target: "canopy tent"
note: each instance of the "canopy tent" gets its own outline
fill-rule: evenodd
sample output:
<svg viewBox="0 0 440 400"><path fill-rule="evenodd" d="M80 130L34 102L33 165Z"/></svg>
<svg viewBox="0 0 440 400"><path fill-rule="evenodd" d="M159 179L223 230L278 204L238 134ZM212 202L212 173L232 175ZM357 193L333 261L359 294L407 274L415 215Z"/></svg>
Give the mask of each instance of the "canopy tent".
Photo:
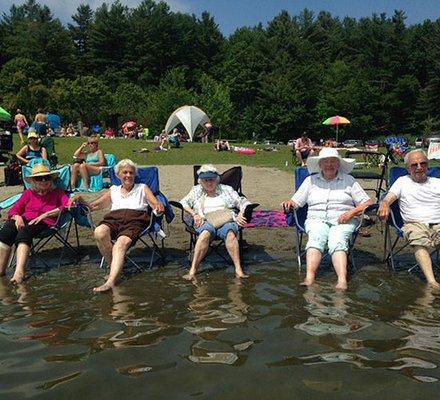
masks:
<svg viewBox="0 0 440 400"><path fill-rule="evenodd" d="M176 126L180 123L182 123L189 135L192 142L194 133L198 126L198 125L202 125L209 121L209 117L198 107L185 105L175 110L169 117L165 127L166 132L169 132Z"/></svg>
<svg viewBox="0 0 440 400"><path fill-rule="evenodd" d="M11 119L11 115L5 109L0 106L0 120L5 121L9 121Z"/></svg>

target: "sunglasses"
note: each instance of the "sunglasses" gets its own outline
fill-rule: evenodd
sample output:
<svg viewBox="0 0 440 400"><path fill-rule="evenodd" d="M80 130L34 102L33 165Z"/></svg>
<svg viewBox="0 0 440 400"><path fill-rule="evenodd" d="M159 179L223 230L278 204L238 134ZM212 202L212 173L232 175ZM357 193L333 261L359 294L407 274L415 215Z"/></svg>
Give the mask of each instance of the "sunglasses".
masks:
<svg viewBox="0 0 440 400"><path fill-rule="evenodd" d="M33 178L36 181L42 182L43 181L51 181L52 179L50 175L46 176L37 176Z"/></svg>
<svg viewBox="0 0 440 400"><path fill-rule="evenodd" d="M424 161L425 162L415 163L410 164L410 168L414 169L418 167L419 165L422 168L426 168L428 166L428 162Z"/></svg>

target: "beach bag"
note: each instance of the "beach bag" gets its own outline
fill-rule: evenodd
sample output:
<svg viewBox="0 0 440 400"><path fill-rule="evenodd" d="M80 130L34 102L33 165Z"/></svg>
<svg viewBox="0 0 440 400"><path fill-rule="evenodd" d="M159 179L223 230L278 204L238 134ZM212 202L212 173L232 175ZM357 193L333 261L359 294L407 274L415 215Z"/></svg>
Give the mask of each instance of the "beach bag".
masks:
<svg viewBox="0 0 440 400"><path fill-rule="evenodd" d="M226 208L224 209L215 211L205 214L206 221L210 224L215 228L219 228L225 224L229 222L233 221L233 218L230 210Z"/></svg>
<svg viewBox="0 0 440 400"><path fill-rule="evenodd" d="M23 184L22 178L21 175L21 166L17 163L19 162L13 162L11 163L5 167L4 172L4 176L5 186L14 186Z"/></svg>

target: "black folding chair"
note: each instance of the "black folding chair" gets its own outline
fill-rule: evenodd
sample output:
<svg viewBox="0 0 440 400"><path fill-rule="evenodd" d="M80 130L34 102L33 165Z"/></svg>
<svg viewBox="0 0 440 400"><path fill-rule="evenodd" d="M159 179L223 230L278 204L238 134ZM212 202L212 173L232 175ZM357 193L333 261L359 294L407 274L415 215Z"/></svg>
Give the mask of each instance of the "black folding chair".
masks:
<svg viewBox="0 0 440 400"><path fill-rule="evenodd" d="M181 203L176 201L170 201L170 204L180 210L181 216L181 220L185 227L185 231L188 233L190 238L189 243L188 261L191 263L194 249L198 236L198 234L193 225L193 218L186 214L184 209ZM220 183L231 186L240 196L244 196L242 190L242 180L243 174L241 166L236 166L224 171L220 176ZM223 243L221 240L215 239L211 245L211 250L216 252L222 259L229 263L231 261L220 249ZM252 214L254 209L260 205L256 203L252 203L245 208L244 215L248 223L252 221ZM239 227L238 236L240 259L241 263L243 263L243 228ZM198 185L198 177L197 172L200 167L199 165L193 166L194 184Z"/></svg>
<svg viewBox="0 0 440 400"><path fill-rule="evenodd" d="M378 151L360 150L349 150L345 153L345 157L350 158L355 158L357 157L363 160L361 164L364 169L360 171L355 169L350 173L355 179L376 180L376 188L365 188L363 190L375 192L376 202L379 202L381 195L387 190L387 185L388 165L390 161L397 165L397 163L393 156L393 150L391 149L384 153ZM379 169L379 172L373 171Z"/></svg>

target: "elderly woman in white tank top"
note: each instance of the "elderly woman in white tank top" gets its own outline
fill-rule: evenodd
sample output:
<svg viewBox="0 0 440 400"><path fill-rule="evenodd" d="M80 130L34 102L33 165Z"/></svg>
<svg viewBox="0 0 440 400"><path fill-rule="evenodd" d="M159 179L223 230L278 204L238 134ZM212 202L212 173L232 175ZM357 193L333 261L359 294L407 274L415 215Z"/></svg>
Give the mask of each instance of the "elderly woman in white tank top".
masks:
<svg viewBox="0 0 440 400"><path fill-rule="evenodd" d="M164 212L164 206L156 198L147 185L140 183L134 184L137 168L135 163L128 159L123 159L115 167L116 174L122 182L120 186L112 185L109 190L98 199L89 204L83 200L80 195L75 196L70 200L70 204L79 201L89 206L92 211L105 208L110 206L111 210L98 225L95 230L94 235L101 254L110 266L110 272L104 284L92 290L96 292L101 292L109 290L117 283L122 271L126 252L134 244L136 239L143 230L148 227L150 220L149 216L146 212L149 205L159 213ZM111 240L115 240L114 245Z"/></svg>
<svg viewBox="0 0 440 400"><path fill-rule="evenodd" d="M361 187L349 173L353 170L355 159L343 159L335 149L325 147L320 151L319 156L308 158L307 167L310 174L317 173L306 178L297 191L290 200L284 201L282 205L285 209L301 207L308 203L308 212L304 227L308 236L306 257L307 263L306 280L301 284L309 286L314 283L316 272L320 264L323 253L327 246L332 259L332 263L337 275L338 281L335 288L345 290L347 286L347 260L348 242L358 223L357 217L373 202Z"/></svg>

